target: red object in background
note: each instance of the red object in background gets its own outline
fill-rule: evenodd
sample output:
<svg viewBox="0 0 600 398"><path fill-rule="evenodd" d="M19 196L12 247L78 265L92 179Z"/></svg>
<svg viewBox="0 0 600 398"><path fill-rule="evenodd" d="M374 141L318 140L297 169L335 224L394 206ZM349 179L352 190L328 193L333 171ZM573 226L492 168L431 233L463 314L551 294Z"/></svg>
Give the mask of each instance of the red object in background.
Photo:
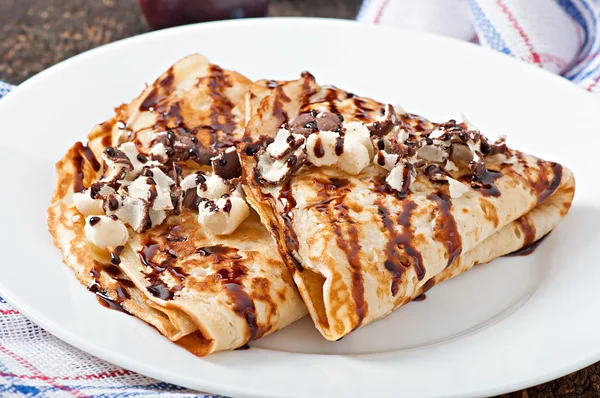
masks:
<svg viewBox="0 0 600 398"><path fill-rule="evenodd" d="M268 0L138 0L141 8L148 22L153 29L160 29L175 26L193 23L227 19L261 17L266 15L268 6Z"/></svg>

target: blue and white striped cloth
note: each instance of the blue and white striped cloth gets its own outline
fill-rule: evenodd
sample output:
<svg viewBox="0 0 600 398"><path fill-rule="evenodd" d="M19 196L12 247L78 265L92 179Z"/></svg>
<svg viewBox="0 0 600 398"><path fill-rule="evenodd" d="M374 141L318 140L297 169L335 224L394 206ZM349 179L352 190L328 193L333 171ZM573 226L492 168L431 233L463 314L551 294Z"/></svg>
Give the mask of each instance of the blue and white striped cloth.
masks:
<svg viewBox="0 0 600 398"><path fill-rule="evenodd" d="M357 18L361 22L403 27L433 32L475 42L551 71L560 74L586 90L600 93L600 0L397 0L365 0Z"/></svg>

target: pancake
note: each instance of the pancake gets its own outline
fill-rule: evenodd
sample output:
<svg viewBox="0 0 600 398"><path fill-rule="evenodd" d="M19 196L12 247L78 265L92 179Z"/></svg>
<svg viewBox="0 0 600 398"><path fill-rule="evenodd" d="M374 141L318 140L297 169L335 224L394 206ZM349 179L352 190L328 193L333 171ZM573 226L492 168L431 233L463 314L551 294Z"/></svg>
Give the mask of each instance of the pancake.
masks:
<svg viewBox="0 0 600 398"><path fill-rule="evenodd" d="M272 90L275 84L265 80L254 83L237 73L224 70L197 54L185 58L174 65L130 103L118 107L113 118L95 127L89 135L87 144L75 143L56 165L57 179L55 191L48 212L48 225L56 247L62 251L64 263L73 269L80 282L94 293L105 306L132 314L153 326L163 335L197 355L244 347L247 343L285 327L306 314L306 309L268 232L261 224L258 215L246 206L235 164L237 153L229 149L243 138L247 112Z"/></svg>
<svg viewBox="0 0 600 398"><path fill-rule="evenodd" d="M327 340L337 340L359 328L384 317L437 284L482 263L531 245L549 233L568 212L574 195L575 181L569 168L506 147L504 138L491 142L467 121L436 123L394 107L348 93L335 87L320 87L308 73L300 79L281 85L264 99L247 124L247 137L266 137L247 146L242 158L248 200L273 236L317 328Z"/></svg>

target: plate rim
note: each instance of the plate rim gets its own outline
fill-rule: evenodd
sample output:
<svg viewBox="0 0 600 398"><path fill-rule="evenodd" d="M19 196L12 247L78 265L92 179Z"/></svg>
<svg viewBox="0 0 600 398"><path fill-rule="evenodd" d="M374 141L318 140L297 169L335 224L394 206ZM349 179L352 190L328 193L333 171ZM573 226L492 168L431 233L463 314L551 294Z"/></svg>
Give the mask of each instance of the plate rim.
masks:
<svg viewBox="0 0 600 398"><path fill-rule="evenodd" d="M167 35L176 31L193 31L200 27L210 29L210 26L221 25L246 25L279 23L283 21L287 24L291 22L301 25L315 23L327 25L332 24L340 24L360 26L364 28L402 32L422 36L431 36L436 40L457 42L462 46L475 48L505 59L509 59L513 62L523 65L522 62L504 54L497 53L474 44L436 34L382 26L365 25L355 21L326 18L278 17L227 21L220 21L182 26L163 30L150 32L124 39L89 50L60 62L28 79L14 89L10 95L0 101L0 110L9 101L17 100L20 95L29 87L50 76L55 72L78 62L85 62L86 58L92 56L98 52L108 51L115 47L126 45L135 45L136 41L146 41L155 36ZM155 368L128 358L118 353L110 353L110 357L102 347L79 337L67 328L62 327L41 314L35 314L35 309L21 304L19 299L5 291L0 280L0 295L11 305L18 309L24 316L50 333L65 342L106 361L160 380L166 380L173 379L157 373ZM541 374L534 378L524 376L522 379L484 391L473 391L471 395L490 394L496 394L517 389L525 388L558 377L594 363L600 359L600 349L597 352L568 366ZM210 379L203 379L202 383L206 385L206 389L222 391L226 394L238 396L265 396L265 391L250 391L246 388L222 384L214 384ZM565 79L548 71L539 69L534 66L526 66L537 69L539 73L545 73L558 83L571 87L582 94L598 100L594 94L587 92ZM333 357L340 356L326 354L320 356ZM181 385L181 381L170 381L170 382ZM304 356L310 354L295 354ZM351 357L354 355L341 355ZM459 395L446 395L450 397Z"/></svg>

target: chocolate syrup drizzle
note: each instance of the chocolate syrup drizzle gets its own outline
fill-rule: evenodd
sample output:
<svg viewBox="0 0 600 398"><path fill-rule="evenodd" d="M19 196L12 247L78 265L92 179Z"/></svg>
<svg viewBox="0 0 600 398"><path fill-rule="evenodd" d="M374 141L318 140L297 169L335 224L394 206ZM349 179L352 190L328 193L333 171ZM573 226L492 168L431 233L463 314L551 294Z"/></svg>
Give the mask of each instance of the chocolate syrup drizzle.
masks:
<svg viewBox="0 0 600 398"><path fill-rule="evenodd" d="M383 205L383 201L378 199L376 203L379 214L385 227L389 234L389 239L385 249L386 259L384 263L385 268L392 273L392 277L391 292L394 297L398 292L402 276L405 270L412 266L415 270L418 279L421 280L424 278L426 271L423 264L423 259L421 254L412 244L414 240L414 228L412 227L411 220L413 212L417 207L416 203L412 201L406 200L402 202L402 210L395 221L391 217L390 211ZM398 233L395 227L397 223L402 226L402 232Z"/></svg>
<svg viewBox="0 0 600 398"><path fill-rule="evenodd" d="M344 198L349 191L348 187L349 181L345 179L336 178L332 178L327 181L315 179L314 184L319 188L318 193L319 197L325 199L314 205L314 208L323 212L331 212L331 223L336 239L337 246L345 253L348 263L352 270L352 284L351 289L358 319L353 329L360 327L368 311L368 304L365 300L364 293L364 286L360 255L362 248L359 242L360 241L359 232L352 217L349 213L348 207L343 204Z"/></svg>
<svg viewBox="0 0 600 398"><path fill-rule="evenodd" d="M455 219L451 211L452 204L451 199L448 195L442 192L428 194L427 198L436 203L438 211L438 215L436 219L436 224L434 228L434 239L441 242L446 248L448 255L448 260L446 267L450 266L461 253L462 251L462 239L459 233Z"/></svg>

